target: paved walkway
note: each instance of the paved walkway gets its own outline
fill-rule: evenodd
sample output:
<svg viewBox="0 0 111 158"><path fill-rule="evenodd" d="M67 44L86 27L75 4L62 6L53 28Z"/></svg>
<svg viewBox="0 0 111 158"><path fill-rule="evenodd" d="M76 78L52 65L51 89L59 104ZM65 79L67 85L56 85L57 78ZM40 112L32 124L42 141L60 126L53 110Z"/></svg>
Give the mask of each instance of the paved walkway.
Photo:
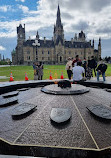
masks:
<svg viewBox="0 0 111 158"><path fill-rule="evenodd" d="M44 157L31 157L27 156L29 157L25 156L18 156L6 155L0 155L0 158L46 158Z"/></svg>
<svg viewBox="0 0 111 158"><path fill-rule="evenodd" d="M107 76L109 77L106 77L106 81L111 81L111 76ZM98 80L96 79L98 78L95 77L91 78L91 80ZM100 81L103 81L103 77L100 77Z"/></svg>
<svg viewBox="0 0 111 158"><path fill-rule="evenodd" d="M110 82L109 81L111 82L111 76L107 76L109 77L106 77L106 81ZM91 80L92 81L97 81L97 78L96 77L92 77ZM7 81L5 82L0 82L0 84L12 83ZM100 77L100 81L103 81L103 79L104 78ZM13 81L13 83L16 82L18 81ZM4 76L0 76L1 77L6 77ZM37 81L36 79L35 81ZM30 80L29 79L29 81L30 81Z"/></svg>

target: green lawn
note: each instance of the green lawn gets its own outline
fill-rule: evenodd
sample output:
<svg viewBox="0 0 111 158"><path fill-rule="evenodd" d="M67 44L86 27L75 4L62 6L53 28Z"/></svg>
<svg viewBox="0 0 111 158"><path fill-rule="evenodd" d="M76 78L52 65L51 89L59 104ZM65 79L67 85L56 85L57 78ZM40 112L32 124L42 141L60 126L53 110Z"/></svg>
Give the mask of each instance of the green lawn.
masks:
<svg viewBox="0 0 111 158"><path fill-rule="evenodd" d="M27 73L29 80L33 80L34 76L33 67L31 66L12 66L8 67L0 67L0 76L3 76L10 77L10 75L11 71L15 81L25 80L25 72ZM65 65L44 65L44 72L43 79L49 79L50 73L50 72L52 73L52 77L56 79L57 78L59 79L61 76L62 71L63 73L64 78L68 78L67 75L67 73L65 69ZM106 72L106 76L111 76L111 64L108 64L108 68ZM9 79L0 79L0 82L5 81L9 81Z"/></svg>
<svg viewBox="0 0 111 158"><path fill-rule="evenodd" d="M29 80L33 80L34 76L34 74L33 67L31 66L12 66L8 67L1 67L0 70L0 76L3 76L10 77L10 75L11 71L15 81L25 80L25 72L27 73ZM65 65L44 65L44 72L43 79L49 79L50 73L51 72L53 78L60 78L61 76L62 71L65 79L66 77L67 79L67 74L65 69ZM5 81L9 81L9 79L0 79L0 82Z"/></svg>

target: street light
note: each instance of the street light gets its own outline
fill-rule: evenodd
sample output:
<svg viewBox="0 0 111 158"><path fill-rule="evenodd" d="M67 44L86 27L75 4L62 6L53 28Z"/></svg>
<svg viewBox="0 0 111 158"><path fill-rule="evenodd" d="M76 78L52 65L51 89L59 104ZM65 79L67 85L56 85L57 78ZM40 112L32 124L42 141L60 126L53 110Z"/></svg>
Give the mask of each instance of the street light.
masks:
<svg viewBox="0 0 111 158"><path fill-rule="evenodd" d="M37 54L38 56L37 51L37 46L40 46L40 42L39 44L37 39L34 41L36 42L31 44L36 47L36 61L38 59Z"/></svg>

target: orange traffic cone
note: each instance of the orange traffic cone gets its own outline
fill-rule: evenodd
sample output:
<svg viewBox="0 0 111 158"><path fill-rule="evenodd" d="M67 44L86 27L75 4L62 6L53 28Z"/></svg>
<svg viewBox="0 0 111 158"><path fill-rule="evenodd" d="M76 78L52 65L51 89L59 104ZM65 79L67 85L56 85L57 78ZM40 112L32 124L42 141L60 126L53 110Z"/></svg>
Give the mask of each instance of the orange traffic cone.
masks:
<svg viewBox="0 0 111 158"><path fill-rule="evenodd" d="M26 71L25 74L25 81L28 81L28 77Z"/></svg>
<svg viewBox="0 0 111 158"><path fill-rule="evenodd" d="M52 73L50 71L50 75L49 79L52 80Z"/></svg>
<svg viewBox="0 0 111 158"><path fill-rule="evenodd" d="M63 71L61 74L61 79L64 79L63 75Z"/></svg>
<svg viewBox="0 0 111 158"><path fill-rule="evenodd" d="M10 82L13 81L12 71L10 75L10 81L9 79Z"/></svg>

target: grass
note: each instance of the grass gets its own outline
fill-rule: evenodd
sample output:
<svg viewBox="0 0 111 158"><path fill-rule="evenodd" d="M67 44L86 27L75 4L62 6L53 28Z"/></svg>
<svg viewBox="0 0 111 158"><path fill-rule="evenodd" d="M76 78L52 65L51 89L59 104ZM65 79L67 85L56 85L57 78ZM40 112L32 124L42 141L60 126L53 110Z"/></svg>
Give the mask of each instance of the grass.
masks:
<svg viewBox="0 0 111 158"><path fill-rule="evenodd" d="M10 77L10 75L11 71L14 78L14 82L15 81L25 80L25 72L27 73L29 80L33 80L34 78L34 74L33 67L31 66L11 66L7 67L0 67L0 76L3 76ZM67 79L67 73L65 69L65 65L44 65L44 68L43 73L44 71L43 79L49 79L50 73L51 72L53 78L60 78L61 76L62 71L65 79L66 77ZM5 81L9 81L9 77L8 79L0 79L0 82Z"/></svg>
<svg viewBox="0 0 111 158"><path fill-rule="evenodd" d="M11 66L7 67L0 67L0 76L3 76L10 77L10 75L11 71L15 81L18 81L25 80L25 72L27 73L29 80L33 80L34 78L34 74L33 67L31 66ZM44 65L44 72L43 79L49 79L50 73L51 72L53 78L56 79L58 78L58 80L61 76L62 71L63 73L64 78L68 78L67 75L67 73L65 69L65 65ZM111 64L108 64L108 68L106 72L106 76L111 76ZM9 78L5 79L0 79L0 82L9 81Z"/></svg>

